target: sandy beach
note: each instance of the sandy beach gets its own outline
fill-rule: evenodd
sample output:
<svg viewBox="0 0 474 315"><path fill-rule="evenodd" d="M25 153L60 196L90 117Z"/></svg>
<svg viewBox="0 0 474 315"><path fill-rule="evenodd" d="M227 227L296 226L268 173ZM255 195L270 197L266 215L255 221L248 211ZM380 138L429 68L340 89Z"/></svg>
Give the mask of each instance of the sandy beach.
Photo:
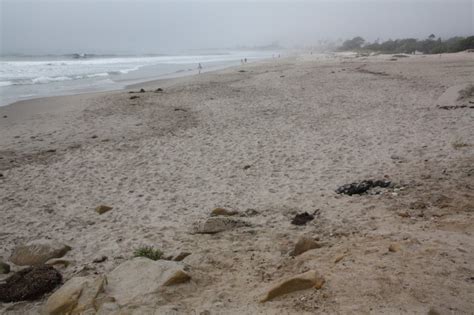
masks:
<svg viewBox="0 0 474 315"><path fill-rule="evenodd" d="M131 258L139 246L153 246L172 256L183 252L192 253L181 261L191 281L167 288L137 304L97 310L104 314L473 314L474 303L474 97L463 97L458 93L474 82L474 53L462 53L394 58L390 55L359 57L349 54L324 57L309 54L254 63L194 76L150 82L119 91L35 99L0 108L0 259L10 264L13 272L23 268L8 261L16 247L35 240L51 240L69 245L72 249L62 258L70 263L67 267L57 266L65 281L78 276L94 277L107 274ZM285 294L262 304L261 299L276 281L315 269L326 280L319 290L313 288ZM196 222L208 219L212 210L219 207L233 211L245 225L211 234L195 233ZM391 186L351 196L334 192L341 185L370 179L391 181ZM1 314L38 314L49 296L34 302L0 303ZM297 241L303 236L318 242L319 246L296 256L291 255ZM291 224L294 215L306 212L315 217L304 225ZM113 209L100 215L95 210L98 205L108 205Z"/></svg>

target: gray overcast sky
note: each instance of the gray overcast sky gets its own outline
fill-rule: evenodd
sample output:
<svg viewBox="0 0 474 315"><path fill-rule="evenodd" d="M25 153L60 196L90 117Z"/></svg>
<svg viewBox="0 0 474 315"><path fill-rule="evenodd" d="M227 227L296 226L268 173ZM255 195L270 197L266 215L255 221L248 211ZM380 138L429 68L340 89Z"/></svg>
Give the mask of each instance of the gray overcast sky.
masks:
<svg viewBox="0 0 474 315"><path fill-rule="evenodd" d="M446 0L442 1L414 0L395 0L271 1L267 0L253 1L200 1L104 0L100 1L84 0L0 0L1 20L1 53L39 54L80 52L101 53L163 53L186 49L234 47L238 45L261 45L277 41L288 46L299 44L306 45L314 44L321 39L331 39L346 38L360 35L369 40L408 37L425 38L432 33L441 37L473 35L473 0Z"/></svg>

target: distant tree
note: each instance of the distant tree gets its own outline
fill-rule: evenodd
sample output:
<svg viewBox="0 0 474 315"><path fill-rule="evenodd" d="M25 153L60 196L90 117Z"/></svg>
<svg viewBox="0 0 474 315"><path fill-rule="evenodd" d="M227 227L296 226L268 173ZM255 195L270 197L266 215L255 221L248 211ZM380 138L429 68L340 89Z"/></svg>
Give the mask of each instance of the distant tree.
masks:
<svg viewBox="0 0 474 315"><path fill-rule="evenodd" d="M426 40L419 40L412 38L391 40L391 39L384 42L377 40L372 43L368 43L364 45L365 41L362 37L355 37L352 39L344 41L340 49L345 51L362 49L367 50L376 51L384 53L412 53L416 51L420 51L426 54L435 54L449 52L457 52L469 49L474 49L474 35L466 38L462 37L453 37L443 41L440 37L435 41L435 35L431 34Z"/></svg>
<svg viewBox="0 0 474 315"><path fill-rule="evenodd" d="M457 46L457 51L463 51L469 49L474 49L474 36L470 36L461 40L460 41Z"/></svg>
<svg viewBox="0 0 474 315"><path fill-rule="evenodd" d="M359 37L354 37L353 39L347 40L342 44L342 50L355 50L360 49L365 42L365 41L362 37L358 36Z"/></svg>

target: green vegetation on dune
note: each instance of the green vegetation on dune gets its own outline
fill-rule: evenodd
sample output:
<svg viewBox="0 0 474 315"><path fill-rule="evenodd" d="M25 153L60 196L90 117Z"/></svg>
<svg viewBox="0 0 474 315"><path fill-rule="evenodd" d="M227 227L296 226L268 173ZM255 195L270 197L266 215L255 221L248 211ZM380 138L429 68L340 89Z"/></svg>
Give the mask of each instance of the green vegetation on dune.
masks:
<svg viewBox="0 0 474 315"><path fill-rule="evenodd" d="M426 54L434 54L464 51L470 49L474 49L474 36L464 37L453 37L443 41L441 38L436 39L436 35L432 34L426 39L420 40L413 38L390 40L383 42L378 40L371 43L367 42L360 36L345 41L339 49L342 51L367 51L391 54L402 53L411 54L416 52L420 52Z"/></svg>

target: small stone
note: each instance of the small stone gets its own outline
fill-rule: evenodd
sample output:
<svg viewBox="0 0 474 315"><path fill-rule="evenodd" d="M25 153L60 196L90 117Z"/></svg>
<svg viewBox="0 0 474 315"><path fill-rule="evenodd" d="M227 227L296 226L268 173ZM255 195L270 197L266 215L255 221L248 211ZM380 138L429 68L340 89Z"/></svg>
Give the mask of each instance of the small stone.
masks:
<svg viewBox="0 0 474 315"><path fill-rule="evenodd" d="M31 242L25 245L22 245L15 248L10 258L10 261L17 265L21 266L25 266L40 265L45 263L49 260L53 258L60 258L64 256L67 252L71 250L71 247L57 242L44 240L39 240L37 241Z"/></svg>
<svg viewBox="0 0 474 315"><path fill-rule="evenodd" d="M398 214L398 216L406 218L410 217L410 214L409 213L405 211L406 212L400 212L396 213Z"/></svg>
<svg viewBox="0 0 474 315"><path fill-rule="evenodd" d="M292 256L297 256L307 251L312 249L316 249L321 247L323 246L312 239L304 236L299 239L295 245L294 250L289 254Z"/></svg>
<svg viewBox="0 0 474 315"><path fill-rule="evenodd" d="M4 115L3 118L8 118L8 116L6 115Z"/></svg>
<svg viewBox="0 0 474 315"><path fill-rule="evenodd" d="M29 267L15 273L4 281L6 282L0 285L0 301L5 303L22 301L39 299L40 298L47 293L51 292L55 287L61 283L62 277L60 273L50 266L37 266L33 267Z"/></svg>
<svg viewBox="0 0 474 315"><path fill-rule="evenodd" d="M199 221L194 224L194 233L201 234L213 234L237 228L250 226L250 224L244 221L227 217L223 217L219 216L220 217L212 217L207 219L203 221Z"/></svg>
<svg viewBox="0 0 474 315"><path fill-rule="evenodd" d="M428 315L441 315L441 313L436 309L432 307L431 307L428 312Z"/></svg>
<svg viewBox="0 0 474 315"><path fill-rule="evenodd" d="M138 96L134 95L136 96L132 96L131 95L130 100L137 99L140 97Z"/></svg>
<svg viewBox="0 0 474 315"><path fill-rule="evenodd" d="M158 88L154 91L158 93L163 92L163 89L162 88Z"/></svg>
<svg viewBox="0 0 474 315"><path fill-rule="evenodd" d="M93 263L101 263L107 260L109 258L106 256L102 256L93 260Z"/></svg>
<svg viewBox="0 0 474 315"><path fill-rule="evenodd" d="M103 214L113 209L114 208L109 206L103 205L99 205L101 206L96 207L95 211L100 214Z"/></svg>
<svg viewBox="0 0 474 315"><path fill-rule="evenodd" d="M172 259L175 261L181 261L188 256L192 254L188 252L181 252Z"/></svg>
<svg viewBox="0 0 474 315"><path fill-rule="evenodd" d="M211 216L230 216L237 215L238 213L237 211L229 210L222 208L216 208L211 211Z"/></svg>
<svg viewBox="0 0 474 315"><path fill-rule="evenodd" d="M146 92L145 89L141 88L139 92L141 93L145 93Z"/></svg>
<svg viewBox="0 0 474 315"><path fill-rule="evenodd" d="M297 275L283 280L278 283L272 287L261 301L261 302L265 302L275 298L276 297L296 291L312 288L320 289L324 285L325 279L321 276L315 270L311 270L301 274Z"/></svg>
<svg viewBox="0 0 474 315"><path fill-rule="evenodd" d="M401 250L401 248L400 244L396 243L392 243L391 245L390 243L389 249L388 247L389 252L397 252Z"/></svg>
<svg viewBox="0 0 474 315"><path fill-rule="evenodd" d="M336 257L334 261L334 263L337 263L341 261L345 256L345 254L341 254L337 256Z"/></svg>
<svg viewBox="0 0 474 315"><path fill-rule="evenodd" d="M96 135L92 135L91 138L94 139L98 138L98 136Z"/></svg>
<svg viewBox="0 0 474 315"><path fill-rule="evenodd" d="M8 274L10 271L10 265L0 260L0 274Z"/></svg>
<svg viewBox="0 0 474 315"><path fill-rule="evenodd" d="M245 165L243 168L243 170L247 170L247 169L251 168L251 165Z"/></svg>

